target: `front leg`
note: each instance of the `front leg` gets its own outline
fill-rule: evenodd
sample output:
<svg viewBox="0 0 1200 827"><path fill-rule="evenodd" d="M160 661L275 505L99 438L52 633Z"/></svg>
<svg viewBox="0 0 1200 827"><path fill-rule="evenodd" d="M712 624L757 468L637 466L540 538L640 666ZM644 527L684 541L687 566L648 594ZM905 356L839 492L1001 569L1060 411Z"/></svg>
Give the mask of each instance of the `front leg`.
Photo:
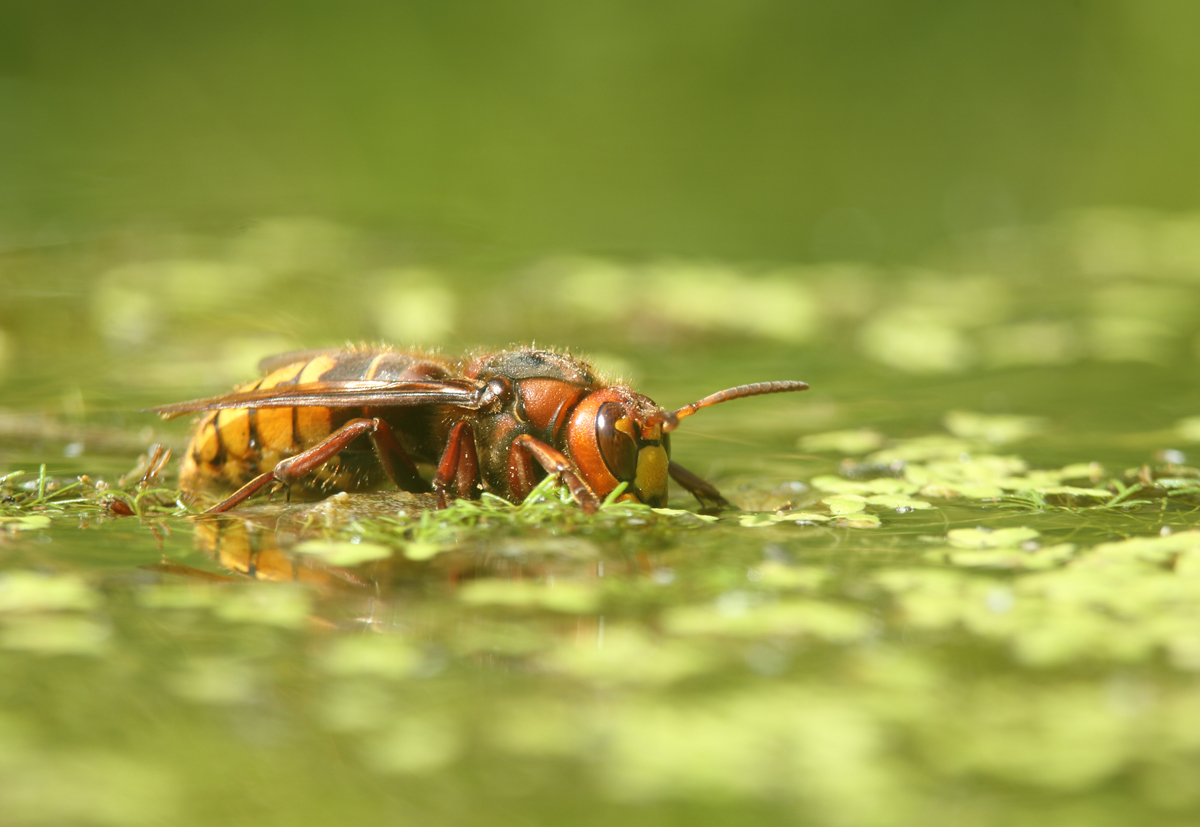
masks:
<svg viewBox="0 0 1200 827"><path fill-rule="evenodd" d="M670 461L668 470L670 475L673 479L697 498L705 510L722 510L736 507L723 497L717 489L709 482L678 464Z"/></svg>
<svg viewBox="0 0 1200 827"><path fill-rule="evenodd" d="M595 495L579 476L572 462L560 451L528 434L523 434L514 440L510 453L510 480L517 476L528 477L527 471L531 458L539 463L548 474L556 475L567 484L572 496L586 514L593 514L599 509L599 501ZM521 492L513 485L513 495L519 495L522 499L528 494L528 490Z"/></svg>

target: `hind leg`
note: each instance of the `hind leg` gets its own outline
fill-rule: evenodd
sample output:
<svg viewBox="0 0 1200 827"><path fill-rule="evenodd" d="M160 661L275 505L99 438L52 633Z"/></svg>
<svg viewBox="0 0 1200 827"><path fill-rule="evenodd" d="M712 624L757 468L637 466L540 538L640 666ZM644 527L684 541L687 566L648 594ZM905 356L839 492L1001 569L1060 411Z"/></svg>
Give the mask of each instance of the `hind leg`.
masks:
<svg viewBox="0 0 1200 827"><path fill-rule="evenodd" d="M352 420L316 445L277 464L273 470L259 475L204 513L209 514L221 513L235 508L270 483L275 482L290 485L302 479L341 452L362 435L369 435L385 472L398 487L408 490L418 482L425 487L418 490L429 490L417 473L415 466L399 444L387 423L378 418L364 419ZM399 468L393 461L393 456L400 458Z"/></svg>

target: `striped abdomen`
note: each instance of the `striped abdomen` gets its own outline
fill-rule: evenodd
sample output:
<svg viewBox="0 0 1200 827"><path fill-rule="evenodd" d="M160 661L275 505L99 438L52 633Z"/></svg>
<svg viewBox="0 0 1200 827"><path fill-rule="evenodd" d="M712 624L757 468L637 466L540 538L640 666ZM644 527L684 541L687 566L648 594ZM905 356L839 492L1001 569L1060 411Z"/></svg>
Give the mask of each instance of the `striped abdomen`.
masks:
<svg viewBox="0 0 1200 827"><path fill-rule="evenodd" d="M444 427L436 411L428 408L363 409L308 406L268 408L230 409L207 412L200 419L183 460L179 485L185 489L198 489L214 483L237 487L259 474L273 470L279 462L317 444L350 420L367 415L386 418L404 448L416 462L433 462L444 441ZM386 350L334 350L308 357L272 370L259 381L238 390L266 389L324 381L375 379L385 381L444 379L455 375L452 364L426 355ZM354 445L312 477L311 487L321 489L356 490L376 484L382 475L368 444Z"/></svg>

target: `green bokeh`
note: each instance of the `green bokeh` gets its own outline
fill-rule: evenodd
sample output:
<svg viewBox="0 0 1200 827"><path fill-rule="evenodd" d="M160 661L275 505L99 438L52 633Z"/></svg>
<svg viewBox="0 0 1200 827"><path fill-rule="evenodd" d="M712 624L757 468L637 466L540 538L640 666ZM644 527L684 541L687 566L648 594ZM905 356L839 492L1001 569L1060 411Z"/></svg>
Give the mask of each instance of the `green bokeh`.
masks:
<svg viewBox="0 0 1200 827"><path fill-rule="evenodd" d="M412 241L437 245L468 243L529 256L552 250L627 251L803 260L837 258L896 260L922 251L949 232L1047 218L1064 209L1110 203L1177 209L1195 205L1200 127L1189 104L1200 92L1200 58L1193 46L1200 15L1190 2L1012 2L998 4L851 2L552 3L289 3L12 2L0 9L0 211L6 245L74 237L95 227L178 220L228 223L273 214L313 214L404 229Z"/></svg>

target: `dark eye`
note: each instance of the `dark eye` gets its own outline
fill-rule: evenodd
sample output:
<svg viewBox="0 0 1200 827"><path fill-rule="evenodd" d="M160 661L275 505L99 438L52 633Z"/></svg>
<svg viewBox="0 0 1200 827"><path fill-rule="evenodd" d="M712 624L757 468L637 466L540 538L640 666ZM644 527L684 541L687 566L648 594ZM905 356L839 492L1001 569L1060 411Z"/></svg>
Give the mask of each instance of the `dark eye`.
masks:
<svg viewBox="0 0 1200 827"><path fill-rule="evenodd" d="M606 465L615 478L622 481L631 481L636 477L637 461L637 448L632 436L616 428L617 422L625 417L625 412L622 406L612 401L601 405L597 415L596 426L597 437L602 457Z"/></svg>
<svg viewBox="0 0 1200 827"><path fill-rule="evenodd" d="M669 457L671 452L670 441L670 434L664 432L661 437L661 442L662 446Z"/></svg>

